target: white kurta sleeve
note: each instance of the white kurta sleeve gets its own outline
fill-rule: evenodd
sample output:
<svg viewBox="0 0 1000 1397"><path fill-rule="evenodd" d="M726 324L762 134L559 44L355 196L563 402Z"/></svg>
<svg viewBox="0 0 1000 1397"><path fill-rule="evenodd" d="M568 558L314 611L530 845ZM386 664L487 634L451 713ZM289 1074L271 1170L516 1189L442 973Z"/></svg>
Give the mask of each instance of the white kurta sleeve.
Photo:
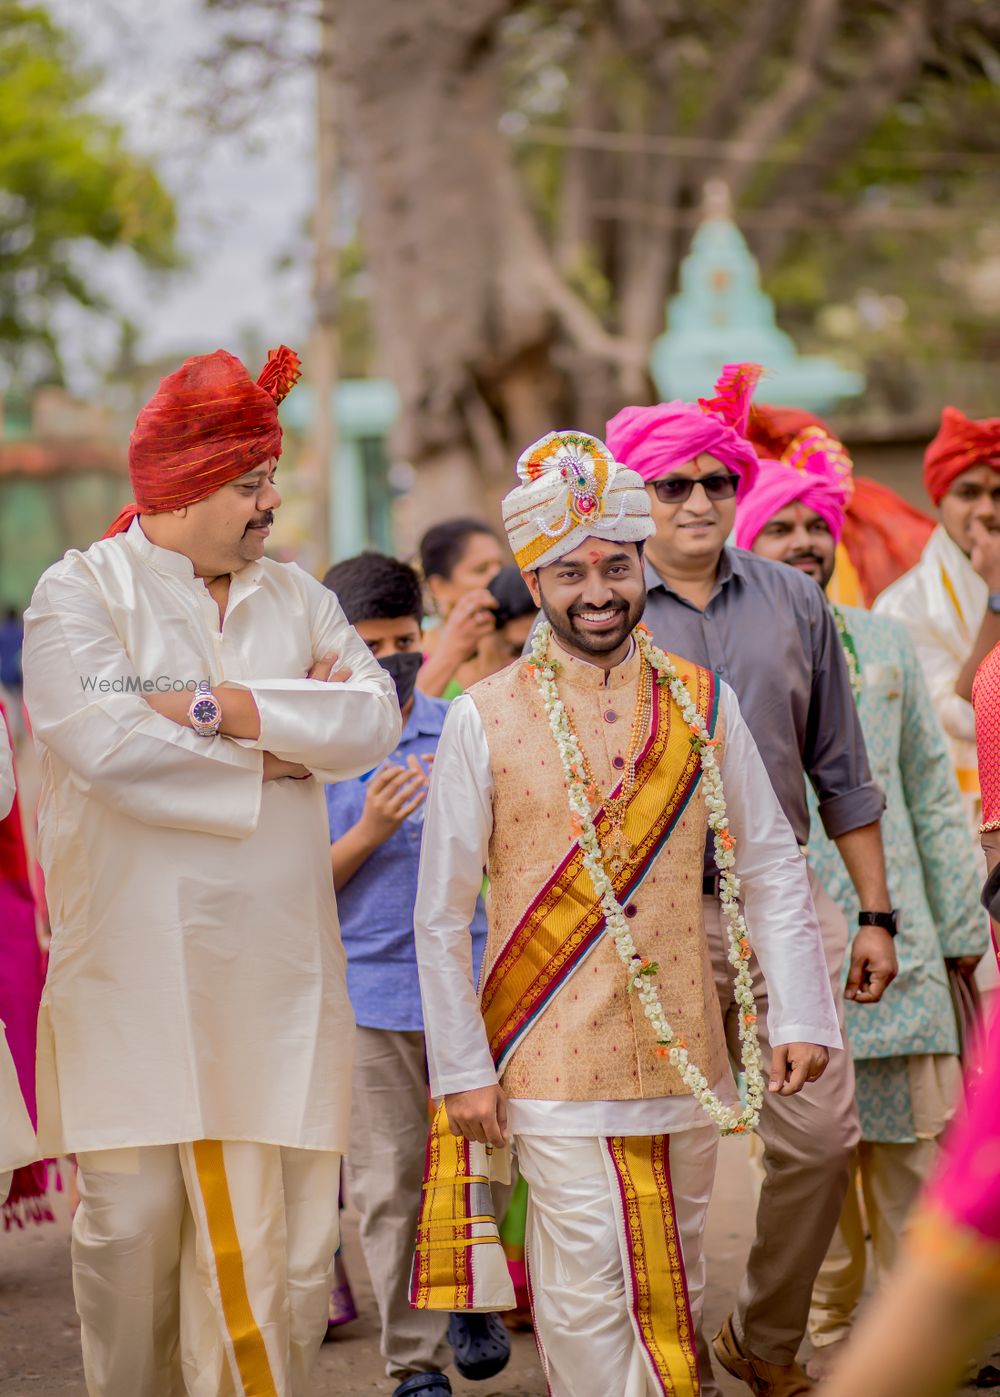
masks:
<svg viewBox="0 0 1000 1397"><path fill-rule="evenodd" d="M23 661L25 700L35 738L64 761L82 791L144 824L242 838L255 831L259 815L262 779L262 754L222 737L206 739L158 714L141 697L141 681L114 628L99 588L88 576L63 569L46 574L38 584L25 619ZM102 682L124 691L101 692Z"/></svg>
<svg viewBox="0 0 1000 1397"><path fill-rule="evenodd" d="M306 766L323 782L350 779L370 770L395 748L401 734L401 719L393 681L347 620L333 592L302 572L303 602L309 609L314 662L327 654L337 654L337 669L348 667L353 673L347 682L325 682L303 678L252 679L239 686L251 690L260 714L261 734L253 746Z"/></svg>
<svg viewBox="0 0 1000 1397"><path fill-rule="evenodd" d="M807 866L773 790L760 754L741 714L735 692L723 684L721 702L725 728L725 745L721 766L730 828L736 841L736 866L750 939L767 984L769 1002L768 1025L772 1045L806 1041L838 1049L842 1044L820 930L809 886Z"/></svg>
<svg viewBox="0 0 1000 1397"><path fill-rule="evenodd" d="M921 591L912 594L911 589L898 584L876 599L873 612L900 622L909 632L929 690L937 718L948 737L971 743L975 741L975 722L972 704L956 693L957 680L965 662L961 635L950 599L931 606ZM942 585L935 578L936 587L939 591Z"/></svg>
<svg viewBox="0 0 1000 1397"><path fill-rule="evenodd" d="M473 980L470 926L481 888L492 829L492 776L489 752L478 711L469 697L460 695L450 706L438 745L426 806L414 924L431 1089L435 1098L496 1083L497 1078Z"/></svg>
<svg viewBox="0 0 1000 1397"><path fill-rule="evenodd" d="M13 807L16 792L12 750L6 725L0 718L0 819L6 818Z"/></svg>

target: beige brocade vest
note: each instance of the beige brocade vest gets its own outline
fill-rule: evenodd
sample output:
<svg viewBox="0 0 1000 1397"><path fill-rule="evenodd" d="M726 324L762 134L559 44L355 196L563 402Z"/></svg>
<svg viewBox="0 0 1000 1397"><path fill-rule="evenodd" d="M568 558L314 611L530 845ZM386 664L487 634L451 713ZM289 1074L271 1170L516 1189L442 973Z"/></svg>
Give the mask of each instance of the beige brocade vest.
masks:
<svg viewBox="0 0 1000 1397"><path fill-rule="evenodd" d="M490 753L493 781L493 831L488 852L489 904L482 982L527 908L573 844L563 771L536 683L520 661L468 690L482 720ZM543 1100L634 1100L688 1094L676 1070L656 1052L655 1036L637 998L626 989L626 973L610 936L605 936L545 1009L507 1064L501 1083L510 1097ZM639 954L659 963L658 983L665 1014L714 1088L728 1069L727 1052L702 916L702 900L707 814L701 782L645 878L624 907ZM602 793L611 791L621 778L638 694L640 663L638 651L609 674L560 651L559 691ZM671 721L683 722L675 705L670 705ZM715 735L723 738L721 714Z"/></svg>

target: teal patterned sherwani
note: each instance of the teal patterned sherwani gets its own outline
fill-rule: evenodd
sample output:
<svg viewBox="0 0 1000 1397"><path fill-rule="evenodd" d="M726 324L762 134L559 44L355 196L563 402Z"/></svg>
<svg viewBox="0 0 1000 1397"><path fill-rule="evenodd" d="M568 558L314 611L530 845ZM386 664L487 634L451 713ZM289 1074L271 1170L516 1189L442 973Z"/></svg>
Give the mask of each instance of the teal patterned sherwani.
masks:
<svg viewBox="0 0 1000 1397"><path fill-rule="evenodd" d="M901 920L896 944L900 973L878 1005L845 1004L848 1035L855 1064L863 1139L903 1144L915 1140L907 1056L957 1053L959 1042L943 958L979 954L986 949L988 933L978 894L979 874L950 757L908 634L898 622L856 608L839 608L858 653L862 682L858 708L874 779L883 787L887 804L882 824L889 888ZM810 789L811 831L808 859L828 892L842 906L850 926L856 923L858 899L835 844L824 836Z"/></svg>

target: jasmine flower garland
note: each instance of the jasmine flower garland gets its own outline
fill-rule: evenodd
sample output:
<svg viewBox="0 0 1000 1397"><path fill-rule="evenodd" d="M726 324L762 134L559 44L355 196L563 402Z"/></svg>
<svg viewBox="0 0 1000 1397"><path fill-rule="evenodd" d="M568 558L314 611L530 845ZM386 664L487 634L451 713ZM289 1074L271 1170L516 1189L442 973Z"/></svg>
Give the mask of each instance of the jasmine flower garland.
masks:
<svg viewBox="0 0 1000 1397"><path fill-rule="evenodd" d="M659 966L639 955L606 867L583 776L584 759L559 693L556 678L558 663L548 655L551 629L546 621L536 628L528 665L538 685L563 768L574 832L578 831L583 860L601 904L607 926L629 978L629 989L637 994L656 1037L658 1055L666 1057L723 1135L752 1131L758 1123L764 1090L761 1054L756 1030L757 1014L748 965L751 951L746 924L738 903L740 884L735 872L735 841L730 831L721 774L715 752L717 740L712 738L687 688L665 653L653 644L644 627L633 633L644 663L651 665L659 684L665 685L692 735L691 740L699 756L709 823L714 839L714 858L720 874L720 898L728 935L728 958L734 969L735 998L739 1007L739 1033L747 1096L745 1107L739 1112L721 1102L665 1016L656 983Z"/></svg>

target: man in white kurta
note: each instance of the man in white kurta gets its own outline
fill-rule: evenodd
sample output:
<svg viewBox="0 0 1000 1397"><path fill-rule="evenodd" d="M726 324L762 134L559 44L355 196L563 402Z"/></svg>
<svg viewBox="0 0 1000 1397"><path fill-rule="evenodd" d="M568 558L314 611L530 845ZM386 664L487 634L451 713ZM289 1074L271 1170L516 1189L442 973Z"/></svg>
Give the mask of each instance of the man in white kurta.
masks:
<svg viewBox="0 0 1000 1397"><path fill-rule="evenodd" d="M223 352L190 362L167 379L139 419L129 455L138 509L123 512L111 536L66 557L42 576L26 619L25 694L43 770L38 835L54 934L39 1023L39 1148L44 1155L77 1154L81 1201L73 1230L73 1269L91 1397L220 1397L224 1394L300 1397L325 1328L328 1279L338 1238L337 1174L347 1138L353 1026L330 872L323 784L374 767L397 742L401 721L390 678L349 626L333 594L298 568L262 556L270 520L280 501L273 480L280 440L275 401ZM192 685L200 682L220 711L215 733L199 733L188 714ZM214 473L193 473L191 459L214 461Z"/></svg>
<svg viewBox="0 0 1000 1397"><path fill-rule="evenodd" d="M427 806L415 924L432 1093L444 1101L452 1131L494 1145L512 1137L530 1193L526 1250L540 1353L553 1397L634 1397L702 1391L694 1345L705 1282L702 1242L717 1150L717 1132L688 1086L681 1086L629 986L607 929L569 976L528 1008L529 1025L501 1070L472 978L470 928L484 867L491 882L490 923L480 994L487 999L497 969L518 942L537 971L539 939L523 942L525 900L544 910L577 901L552 868L573 867L574 843L559 755L531 667L517 664L454 701L441 735ZM638 477L607 459L604 445L579 433L554 434L524 453L518 467L524 484L503 502L512 546L552 625L546 652L592 780L591 801L629 775L635 754L630 736L645 660L632 633L645 599L638 542L650 532L648 498ZM821 1074L828 1054L841 1040L805 865L730 688L721 685L717 722L730 833L751 937L770 996L771 1090L795 1091ZM739 1051L739 1024L722 1022L701 915L706 810L704 790L690 789L668 834L623 899L622 913L675 1027L722 1103L736 1102L726 1049ZM615 1160L654 1138L662 1141L658 1167L669 1182L664 1214L676 1228L682 1256L669 1295L663 1277L648 1281L630 1229L630 1188ZM670 1332L669 1313L676 1299L683 1310L671 1347L654 1336ZM715 678L679 660L691 685L712 686ZM566 480L579 480L580 513L566 507ZM654 689L650 733L663 731L663 709ZM614 867L613 845L604 843L604 865Z"/></svg>
<svg viewBox="0 0 1000 1397"><path fill-rule="evenodd" d="M926 450L923 481L941 519L916 566L878 596L872 610L901 622L909 629L929 688L935 711L948 739L955 770L972 830L978 842L981 808L971 691L977 666L1000 639L1000 419L970 420L952 406L943 411L940 430Z"/></svg>

